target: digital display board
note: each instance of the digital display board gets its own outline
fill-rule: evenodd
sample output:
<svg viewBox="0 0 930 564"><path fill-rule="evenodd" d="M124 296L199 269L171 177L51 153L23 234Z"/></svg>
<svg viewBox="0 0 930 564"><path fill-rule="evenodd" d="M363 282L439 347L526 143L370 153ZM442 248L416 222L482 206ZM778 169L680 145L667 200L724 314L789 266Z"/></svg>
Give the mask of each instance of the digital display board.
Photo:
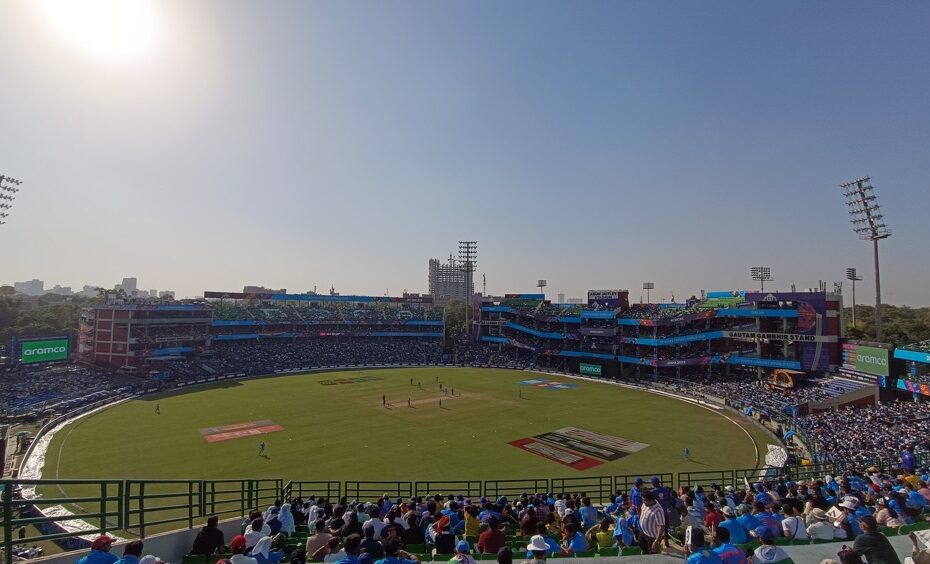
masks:
<svg viewBox="0 0 930 564"><path fill-rule="evenodd" d="M46 362L63 361L68 359L69 355L69 342L67 338L59 338L55 339L23 341L20 344L20 364L28 364Z"/></svg>
<svg viewBox="0 0 930 564"><path fill-rule="evenodd" d="M579 363L579 372L585 375L602 376L602 365L583 363Z"/></svg>

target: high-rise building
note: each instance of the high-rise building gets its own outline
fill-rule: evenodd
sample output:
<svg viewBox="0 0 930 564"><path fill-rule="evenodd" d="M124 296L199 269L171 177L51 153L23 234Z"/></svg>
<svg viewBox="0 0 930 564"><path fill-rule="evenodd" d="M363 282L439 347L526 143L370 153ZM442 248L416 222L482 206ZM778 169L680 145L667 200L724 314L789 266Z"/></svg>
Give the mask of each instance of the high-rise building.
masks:
<svg viewBox="0 0 930 564"><path fill-rule="evenodd" d="M259 294L264 293L270 293L274 294L276 293L285 294L287 293L286 289L276 289L266 288L262 286L258 285L249 285L243 287L243 293L255 293Z"/></svg>
<svg viewBox="0 0 930 564"><path fill-rule="evenodd" d="M557 296L557 303L561 304L566 303L565 300L565 294L563 293L558 293Z"/></svg>
<svg viewBox="0 0 930 564"><path fill-rule="evenodd" d="M443 304L452 299L467 301L474 293L474 283L467 287L467 277L460 263L454 256L450 255L448 262L443 263L438 259L429 259L428 276L429 293L436 304Z"/></svg>
<svg viewBox="0 0 930 564"><path fill-rule="evenodd" d="M150 289L148 292L148 297L152 298L156 298L158 297L158 293L157 289Z"/></svg>
<svg viewBox="0 0 930 564"><path fill-rule="evenodd" d="M158 297L162 299L172 299L172 301L175 297L175 292L170 290L166 290L158 292Z"/></svg>
<svg viewBox="0 0 930 564"><path fill-rule="evenodd" d="M134 295L137 291L137 278L133 277L128 278L123 278L120 285L121 289L125 291L127 295Z"/></svg>
<svg viewBox="0 0 930 564"><path fill-rule="evenodd" d="M33 279L32 280L23 282L14 282L14 288L15 292L31 296L37 296L44 293L44 281Z"/></svg>

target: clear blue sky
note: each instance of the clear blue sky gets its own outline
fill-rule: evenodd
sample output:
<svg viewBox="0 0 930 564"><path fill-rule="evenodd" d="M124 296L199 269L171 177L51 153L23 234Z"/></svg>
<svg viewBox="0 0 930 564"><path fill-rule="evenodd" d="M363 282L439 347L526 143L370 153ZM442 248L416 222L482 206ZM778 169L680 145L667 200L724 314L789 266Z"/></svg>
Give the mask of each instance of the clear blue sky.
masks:
<svg viewBox="0 0 930 564"><path fill-rule="evenodd" d="M848 265L871 277L871 248L852 233L838 183L871 174L894 235L882 247L885 299L895 304L930 305L930 220L930 4L855 2L266 2L178 1L150 3L151 37L137 52L100 54L64 32L36 2L5 3L0 9L0 126L0 171L27 181L7 225L0 227L0 283L39 277L49 284L112 284L125 275L137 275L143 288L175 288L182 296L258 283L297 291L334 286L343 293L425 292L427 258L447 256L461 238L479 240L478 280L486 272L489 292L532 291L537 278L549 279L549 292L581 297L588 288L629 287L635 301L643 280L656 282L655 298L753 286L747 269L771 264L779 289L841 279ZM857 287L860 301L872 300L869 280Z"/></svg>

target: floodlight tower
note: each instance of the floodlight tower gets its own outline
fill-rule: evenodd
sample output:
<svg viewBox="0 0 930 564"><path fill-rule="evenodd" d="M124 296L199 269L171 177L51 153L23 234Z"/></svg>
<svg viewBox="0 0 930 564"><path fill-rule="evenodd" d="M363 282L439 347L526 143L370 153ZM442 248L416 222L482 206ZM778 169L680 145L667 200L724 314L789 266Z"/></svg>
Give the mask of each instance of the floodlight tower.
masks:
<svg viewBox="0 0 930 564"><path fill-rule="evenodd" d="M856 325L856 314L855 305L856 307L855 288L856 282L863 279L857 275L857 268L851 267L846 269L846 279L852 281L852 322L854 329Z"/></svg>
<svg viewBox="0 0 930 564"><path fill-rule="evenodd" d="M655 288L655 286L654 282L643 282L642 287L643 289L647 291L647 304L651 303L650 298L650 291Z"/></svg>
<svg viewBox="0 0 930 564"><path fill-rule="evenodd" d="M465 320L467 333L471 335L470 318L473 294L473 274L475 271L477 263L477 241L459 241L459 266L464 274L464 284Z"/></svg>
<svg viewBox="0 0 930 564"><path fill-rule="evenodd" d="M539 288L539 293L542 294L544 293L544 289L547 285L547 280L543 279L538 279L536 286Z"/></svg>
<svg viewBox="0 0 930 564"><path fill-rule="evenodd" d="M875 318L876 340L882 340L882 323L879 258L878 245L879 240L890 237L891 233L883 219L873 187L870 182L870 177L866 176L841 184L853 227L860 239L873 242L873 250L875 285Z"/></svg>
<svg viewBox="0 0 930 564"><path fill-rule="evenodd" d="M754 267L751 267L750 271L752 279L760 282L761 286L760 292L764 292L764 283L767 281L774 281L771 271L771 267L765 266L758 266Z"/></svg>
<svg viewBox="0 0 930 564"><path fill-rule="evenodd" d="M8 210L12 209L12 203L16 196L14 195L21 189L17 187L22 184L22 181L5 175L0 175L0 225L5 224L5 219L9 214Z"/></svg>

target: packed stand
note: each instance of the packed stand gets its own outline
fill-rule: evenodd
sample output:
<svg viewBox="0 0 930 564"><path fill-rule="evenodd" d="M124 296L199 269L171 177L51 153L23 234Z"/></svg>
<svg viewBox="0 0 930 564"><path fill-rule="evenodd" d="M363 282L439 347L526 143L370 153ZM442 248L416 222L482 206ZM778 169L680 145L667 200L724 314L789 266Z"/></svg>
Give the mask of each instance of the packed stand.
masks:
<svg viewBox="0 0 930 564"><path fill-rule="evenodd" d="M371 501L310 496L277 501L266 509L251 511L227 546L213 519L198 534L190 553L242 564L273 564L277 562L338 562L342 564L390 564L400 562L447 561L451 564L473 564L477 560L489 559L508 564L515 560L539 564L551 557L583 557L665 553L686 555L689 562L777 562L789 560L784 546L826 542L847 543L843 549L870 562L901 562L886 536L930 528L926 514L930 501L926 469L914 467L907 451L895 467L883 470L875 466L835 476L827 475L805 480L763 479L740 486L711 484L679 487L676 491L657 478L635 480L629 489L615 491L604 504L591 499L586 493L524 493L514 498L470 498L464 495L396 497L386 494ZM921 564L930 554L914 540L912 557Z"/></svg>
<svg viewBox="0 0 930 564"><path fill-rule="evenodd" d="M0 411L3 420L9 421L27 417L46 417L65 412L123 393L128 393L139 384L136 380L120 376L108 370L68 364L22 367L0 372Z"/></svg>
<svg viewBox="0 0 930 564"><path fill-rule="evenodd" d="M862 462L897 457L902 445L911 445L918 452L930 452L930 402L897 401L856 409L845 409L797 417L798 427L803 430L811 441L821 460L858 461Z"/></svg>

